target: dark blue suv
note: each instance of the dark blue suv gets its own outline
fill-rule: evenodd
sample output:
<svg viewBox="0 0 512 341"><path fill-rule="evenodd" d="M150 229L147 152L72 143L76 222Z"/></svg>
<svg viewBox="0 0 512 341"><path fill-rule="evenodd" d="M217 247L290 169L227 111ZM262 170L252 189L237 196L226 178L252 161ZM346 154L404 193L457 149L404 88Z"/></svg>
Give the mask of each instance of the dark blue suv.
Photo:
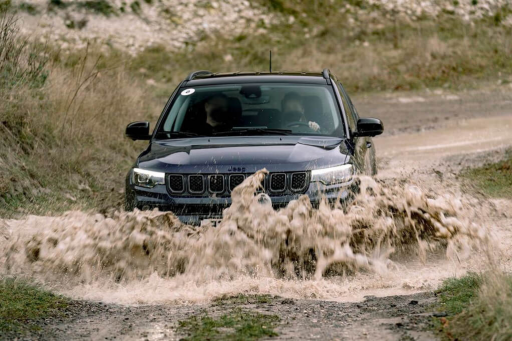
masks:
<svg viewBox="0 0 512 341"><path fill-rule="evenodd" d="M263 168L269 170L262 186L276 208L286 206L290 201L306 194L315 206L323 195L330 200L346 200L355 174L376 175L375 149L371 137L383 133L383 126L380 120L372 118L360 118L350 98L340 82L327 69L320 73L267 73L253 72L216 74L206 71L194 71L179 85L170 97L151 135L148 122L135 122L128 125L125 135L134 140L150 140L148 147L137 159L126 180L126 209L159 209L173 212L184 222L194 224L221 219L223 210L231 204L230 192L248 176Z"/></svg>

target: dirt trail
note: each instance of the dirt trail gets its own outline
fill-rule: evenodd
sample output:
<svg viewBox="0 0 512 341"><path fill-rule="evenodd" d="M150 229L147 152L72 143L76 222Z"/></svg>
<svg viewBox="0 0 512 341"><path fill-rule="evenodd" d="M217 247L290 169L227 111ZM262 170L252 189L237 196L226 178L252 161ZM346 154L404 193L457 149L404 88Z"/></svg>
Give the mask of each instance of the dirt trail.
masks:
<svg viewBox="0 0 512 341"><path fill-rule="evenodd" d="M395 340L404 339L429 340L435 337L423 329L430 318L429 306L435 299L432 292L444 278L462 274L469 269L479 269L483 260L477 255L461 263L448 260L443 254L431 253L426 263L415 259L393 259L398 269L384 276L362 272L350 277L316 281L258 280L239 278L224 286L218 284L202 287L189 286L190 294L157 278L150 278L151 285L136 283L115 287L79 286L71 290L58 290L71 296L109 302L111 304L85 303L77 308L72 318L65 321L51 321L39 338L46 340L84 339L156 340L180 339L175 330L177 321L206 309L212 315L218 314L227 308L206 303L179 306L175 302L199 294L208 297L241 293L262 293L289 297L293 299L274 298L270 303L242 305L243 309L249 309L280 315L282 322L278 328L279 339L296 340L355 340L368 339ZM375 139L380 169L379 177L385 180L397 177L410 180L425 187L455 192L460 191L456 176L461 167L481 163L497 155L505 148L512 146L512 91L482 91L454 95L440 93L417 96L377 96L359 99L360 116L373 116L382 118L387 129L386 135ZM494 200L480 208L483 216L493 228L492 233L500 236L499 245L506 250L512 245L512 217L506 213L512 204L505 200ZM505 251L504 259L511 260L511 251ZM509 260L502 265L512 267ZM151 305L132 305L138 302ZM330 301L319 301L314 298L326 299Z"/></svg>

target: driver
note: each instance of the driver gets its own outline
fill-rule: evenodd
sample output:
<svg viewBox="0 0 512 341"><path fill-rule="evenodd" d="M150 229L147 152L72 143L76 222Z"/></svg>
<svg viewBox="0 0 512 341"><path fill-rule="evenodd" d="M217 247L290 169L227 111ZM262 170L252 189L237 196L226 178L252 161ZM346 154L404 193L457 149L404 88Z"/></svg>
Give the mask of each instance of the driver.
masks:
<svg viewBox="0 0 512 341"><path fill-rule="evenodd" d="M294 92L290 92L285 95L281 103L283 116L283 121L286 128L297 127L299 131L305 130L304 132L314 131L315 132L320 130L320 126L316 122L308 121L305 115L305 110L302 97L298 93Z"/></svg>
<svg viewBox="0 0 512 341"><path fill-rule="evenodd" d="M282 100L281 104L284 122L288 123L297 122L302 122L306 123L307 121L304 112L304 107L302 103L302 99L300 95L295 92L291 92L286 94Z"/></svg>

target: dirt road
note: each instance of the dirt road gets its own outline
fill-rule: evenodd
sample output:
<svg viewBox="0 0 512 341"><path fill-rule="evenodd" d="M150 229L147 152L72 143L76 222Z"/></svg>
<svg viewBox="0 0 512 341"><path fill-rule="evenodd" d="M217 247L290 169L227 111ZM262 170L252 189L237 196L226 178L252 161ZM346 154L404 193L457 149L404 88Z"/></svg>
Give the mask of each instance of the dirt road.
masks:
<svg viewBox="0 0 512 341"><path fill-rule="evenodd" d="M45 340L90 339L143 340L177 340L183 337L175 332L178 321L190 316L206 312L213 317L235 307L279 315L281 322L276 330L280 335L272 339L295 340L430 340L436 337L425 328L431 318L430 305L436 300L433 291L445 277L462 274L469 269L479 269L481 263L477 256L466 262L459 263L447 260L441 255L431 254L426 263L415 260L393 259L397 267L395 272L384 276L362 273L335 280L314 282L263 280L258 282L241 280L230 282L229 289L220 285L199 288L192 286L179 289L157 281L150 285L130 285L113 288L103 288L86 285L60 291L73 297L109 303L78 302L68 319L47 321L40 334L33 337ZM428 187L458 190L457 173L465 166L478 164L499 156L505 148L512 146L512 89L495 89L491 91L475 91L466 93L448 94L440 92L390 96L376 95L355 100L361 116L374 116L382 119L387 130L383 136L375 139L381 178L398 178L408 179ZM505 213L512 204L503 200L490 202L489 223L501 237L500 246L512 246L512 235L508 231L511 226L512 217ZM272 298L265 302L212 304L208 298L238 293L270 294ZM193 294L204 298L193 304L180 304Z"/></svg>

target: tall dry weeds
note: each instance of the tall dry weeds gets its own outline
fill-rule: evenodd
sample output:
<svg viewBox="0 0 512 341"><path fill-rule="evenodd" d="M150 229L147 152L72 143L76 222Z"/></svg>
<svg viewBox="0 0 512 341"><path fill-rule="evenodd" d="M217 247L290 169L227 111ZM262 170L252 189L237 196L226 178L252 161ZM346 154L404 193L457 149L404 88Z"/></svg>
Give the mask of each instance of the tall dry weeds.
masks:
<svg viewBox="0 0 512 341"><path fill-rule="evenodd" d="M126 140L123 135L124 128L128 122L142 118L149 119L156 117L157 111L153 111L153 116L149 114L154 107L150 96L139 83L126 73L123 65L106 66L101 62L103 57L90 47L81 52L80 61L71 69L58 62L48 63L48 56L39 46L29 43L18 34L18 24L13 14L5 13L0 18L0 72L3 77L0 86L0 194L0 214L19 209L28 202L41 201L40 214L46 209L53 210L52 204L62 207L85 206L93 207L99 205L110 206L118 204L122 196L119 192L122 187L125 172L136 153L133 143Z"/></svg>

